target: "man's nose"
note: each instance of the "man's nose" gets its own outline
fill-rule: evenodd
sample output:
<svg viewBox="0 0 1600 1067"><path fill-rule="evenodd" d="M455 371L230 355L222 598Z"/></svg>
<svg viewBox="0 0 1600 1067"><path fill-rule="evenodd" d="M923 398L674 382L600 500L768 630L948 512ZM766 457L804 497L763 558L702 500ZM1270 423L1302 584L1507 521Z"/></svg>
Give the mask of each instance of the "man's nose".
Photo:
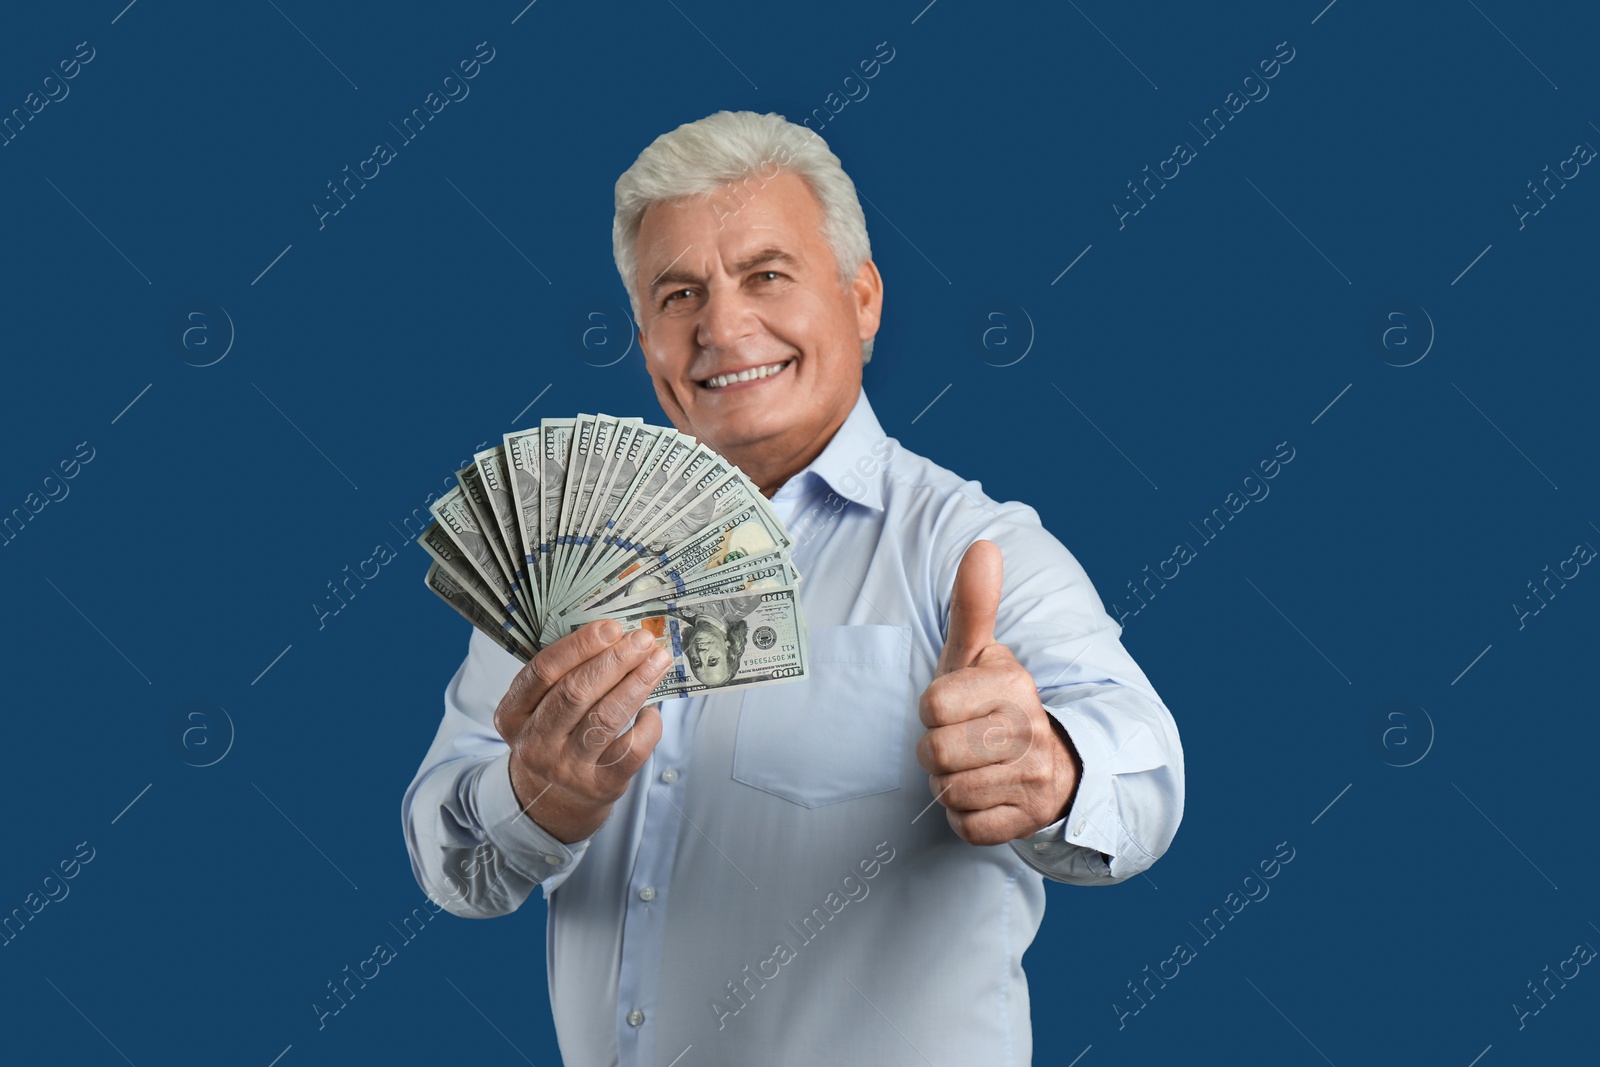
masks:
<svg viewBox="0 0 1600 1067"><path fill-rule="evenodd" d="M697 341L701 348L711 350L726 350L734 348L738 341L754 332L756 327L754 316L748 298L735 287L712 286L708 291L699 315Z"/></svg>

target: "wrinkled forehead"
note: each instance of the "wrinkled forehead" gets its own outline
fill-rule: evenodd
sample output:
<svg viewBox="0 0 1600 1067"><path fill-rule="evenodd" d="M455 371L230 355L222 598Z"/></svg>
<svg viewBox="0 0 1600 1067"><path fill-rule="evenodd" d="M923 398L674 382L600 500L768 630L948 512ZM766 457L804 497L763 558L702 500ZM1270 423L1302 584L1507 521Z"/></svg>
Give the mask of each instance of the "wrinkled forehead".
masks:
<svg viewBox="0 0 1600 1067"><path fill-rule="evenodd" d="M646 288L656 283L662 273L674 269L685 276L666 279L672 282L701 280L723 268L734 275L775 248L797 260L823 262L833 257L824 235L825 215L820 201L804 180L793 174L782 173L756 187L747 184L652 203L644 212L636 240L637 268Z"/></svg>

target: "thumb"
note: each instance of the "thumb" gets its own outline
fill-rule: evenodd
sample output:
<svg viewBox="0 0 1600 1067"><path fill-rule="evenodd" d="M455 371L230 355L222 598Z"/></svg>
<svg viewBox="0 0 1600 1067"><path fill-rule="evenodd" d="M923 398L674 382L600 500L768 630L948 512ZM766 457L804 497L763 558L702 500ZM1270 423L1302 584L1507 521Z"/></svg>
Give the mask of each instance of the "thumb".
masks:
<svg viewBox="0 0 1600 1067"><path fill-rule="evenodd" d="M986 646L994 643L994 628L1001 595L1002 573L1002 557L998 546L988 540L977 540L967 549L958 568L952 587L948 635L937 666L937 674L942 675L971 665Z"/></svg>

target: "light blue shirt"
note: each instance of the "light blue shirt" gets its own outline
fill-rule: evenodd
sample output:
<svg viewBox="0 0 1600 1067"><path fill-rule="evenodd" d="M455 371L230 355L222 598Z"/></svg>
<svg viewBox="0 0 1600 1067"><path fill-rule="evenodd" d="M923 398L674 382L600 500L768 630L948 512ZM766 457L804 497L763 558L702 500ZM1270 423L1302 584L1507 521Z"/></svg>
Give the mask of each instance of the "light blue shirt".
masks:
<svg viewBox="0 0 1600 1067"><path fill-rule="evenodd" d="M771 498L790 532L810 638L810 676L802 681L662 703L663 737L603 826L587 840L564 846L520 811L509 782L509 750L493 727L493 712L521 664L477 633L447 690L440 729L403 801L402 818L415 876L431 897L459 916L488 917L512 912L540 885L549 901L546 952L550 997L562 1055L567 1067L697 1067L709 1064L1027 1065L1032 1059L1028 988L1021 961L1044 916L1044 878L1077 885L1112 885L1145 870L1169 847L1183 814L1183 757L1173 717L1127 651L1081 565L1024 504L1002 502L885 436L864 393L824 451ZM1001 547L1005 574L995 634L1031 673L1043 700L1082 755L1083 777L1069 815L1026 839L981 848L962 841L950 827L913 750L923 731L917 708L945 640L952 580L966 547L984 537ZM1059 959L1038 966L1083 969L1086 960Z"/></svg>

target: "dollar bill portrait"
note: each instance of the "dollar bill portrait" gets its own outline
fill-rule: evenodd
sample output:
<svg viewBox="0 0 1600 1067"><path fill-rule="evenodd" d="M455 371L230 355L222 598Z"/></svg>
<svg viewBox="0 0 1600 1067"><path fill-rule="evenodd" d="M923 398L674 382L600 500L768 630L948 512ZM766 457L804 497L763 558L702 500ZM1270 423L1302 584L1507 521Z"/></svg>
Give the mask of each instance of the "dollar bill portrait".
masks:
<svg viewBox="0 0 1600 1067"><path fill-rule="evenodd" d="M516 924L483 968L520 987L542 950L562 1058L568 1065L831 1064L1030 1064L1034 1048L1028 972L1044 971L1095 987L1101 960L1026 953L1044 917L1046 880L1070 887L1113 887L1150 869L1171 846L1184 812L1184 762L1176 722L1078 561L1027 502L990 497L997 470L950 470L897 440L918 406L894 396L887 430L863 385L890 288L875 263L862 200L839 158L818 133L779 114L721 111L660 133L616 180L610 220L594 218L596 241L606 235L637 326L641 368L675 431L736 466L757 492L646 568L640 556L593 574L536 572L583 588L581 610L560 614L527 664L480 632L444 692L444 718L401 803L405 836L416 880L454 915L481 919L509 914L542 891L549 925ZM995 431L1042 443L1059 414L1019 392L1004 412L964 404L959 388L915 427L951 463L979 465L965 441ZM1049 463L1018 479L1055 503L1083 499L1070 463ZM897 354L935 366L948 342L932 329L928 351ZM1117 509L1081 509L1077 521L1115 530ZM540 511L538 542L568 544ZM547 463L560 463L566 440L555 432ZM1051 899L1071 908L1076 889Z"/></svg>
<svg viewBox="0 0 1600 1067"><path fill-rule="evenodd" d="M683 625L680 635L686 661L698 680L708 686L720 686L736 675L749 635L749 625L746 619L760 599L755 596L717 599L697 608L691 605L681 606L669 613Z"/></svg>

